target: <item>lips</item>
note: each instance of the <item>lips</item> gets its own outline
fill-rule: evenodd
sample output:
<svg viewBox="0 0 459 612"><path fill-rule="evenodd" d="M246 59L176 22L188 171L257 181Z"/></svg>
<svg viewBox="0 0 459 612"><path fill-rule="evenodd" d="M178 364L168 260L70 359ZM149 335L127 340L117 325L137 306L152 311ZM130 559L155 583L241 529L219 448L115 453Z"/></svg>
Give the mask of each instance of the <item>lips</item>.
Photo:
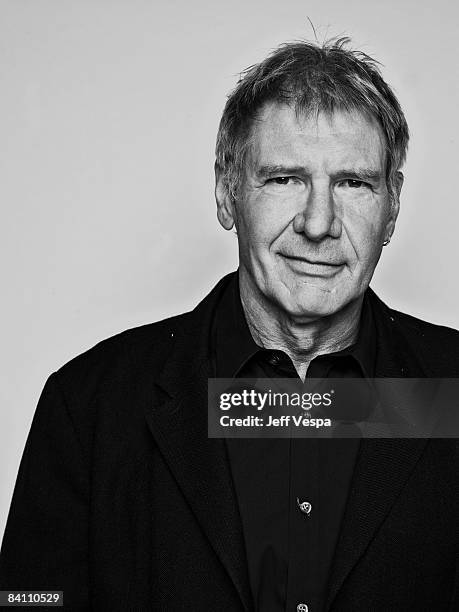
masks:
<svg viewBox="0 0 459 612"><path fill-rule="evenodd" d="M290 269L296 274L310 277L323 278L328 279L338 274L345 264L344 263L326 260L322 260L313 258L310 259L303 256L299 256L280 254Z"/></svg>
<svg viewBox="0 0 459 612"><path fill-rule="evenodd" d="M344 262L335 262L304 257L305 256L299 256L283 254L281 253L282 256L287 259L313 265L319 265L337 267L344 265Z"/></svg>

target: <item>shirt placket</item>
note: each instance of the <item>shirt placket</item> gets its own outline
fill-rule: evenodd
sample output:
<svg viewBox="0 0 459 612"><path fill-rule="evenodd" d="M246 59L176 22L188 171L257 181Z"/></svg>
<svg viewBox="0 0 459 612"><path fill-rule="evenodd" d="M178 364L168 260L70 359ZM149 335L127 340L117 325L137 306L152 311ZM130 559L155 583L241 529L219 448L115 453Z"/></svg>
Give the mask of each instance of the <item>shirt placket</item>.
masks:
<svg viewBox="0 0 459 612"><path fill-rule="evenodd" d="M320 554L319 523L320 517L318 476L319 472L319 452L317 439L290 439L290 458L289 467L290 477L289 500L288 543L288 572L286 602L286 612L293 612L300 610L315 612L320 609L319 594L316 587L319 583L319 565L318 561Z"/></svg>

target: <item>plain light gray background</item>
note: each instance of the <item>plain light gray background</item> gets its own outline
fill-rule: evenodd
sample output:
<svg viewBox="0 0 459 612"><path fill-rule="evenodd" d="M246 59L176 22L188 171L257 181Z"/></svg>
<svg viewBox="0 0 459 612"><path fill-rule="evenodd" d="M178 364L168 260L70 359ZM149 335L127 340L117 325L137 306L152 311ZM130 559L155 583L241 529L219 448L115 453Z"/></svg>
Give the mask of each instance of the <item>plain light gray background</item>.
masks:
<svg viewBox="0 0 459 612"><path fill-rule="evenodd" d="M237 266L236 237L217 226L213 196L213 146L221 110L240 70L257 61L280 42L314 36L306 18L313 20L319 39L332 35L351 34L355 46L377 57L384 65L383 74L396 90L413 132L398 224L392 243L385 249L372 286L388 304L422 318L454 327L459 327L457 275L458 182L458 10L451 1L388 0L234 1L52 0L0 0L0 122L1 264L2 291L0 387L0 536L3 530L20 458L39 394L48 375L70 358L115 332L191 309L221 276Z"/></svg>

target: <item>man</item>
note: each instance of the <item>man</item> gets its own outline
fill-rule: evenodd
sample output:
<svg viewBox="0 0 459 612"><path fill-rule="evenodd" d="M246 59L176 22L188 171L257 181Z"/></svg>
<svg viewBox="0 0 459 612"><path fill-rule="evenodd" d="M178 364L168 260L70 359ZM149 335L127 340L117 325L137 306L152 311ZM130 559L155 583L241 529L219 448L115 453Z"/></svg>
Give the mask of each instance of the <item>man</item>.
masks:
<svg viewBox="0 0 459 612"><path fill-rule="evenodd" d="M207 434L207 383L209 378L458 377L459 336L454 330L438 327L387 308L368 287L383 247L389 242L396 223L408 137L407 123L397 100L369 56L347 50L345 39L322 45L299 43L284 45L246 72L227 101L217 138L216 193L219 221L226 230L236 229L239 243L239 271L222 279L209 295L190 313L122 333L73 360L50 377L41 396L21 464L3 544L1 589L63 590L66 609L127 610L392 611L457 609L459 581L457 557L457 445L454 439L303 439L208 439Z"/></svg>

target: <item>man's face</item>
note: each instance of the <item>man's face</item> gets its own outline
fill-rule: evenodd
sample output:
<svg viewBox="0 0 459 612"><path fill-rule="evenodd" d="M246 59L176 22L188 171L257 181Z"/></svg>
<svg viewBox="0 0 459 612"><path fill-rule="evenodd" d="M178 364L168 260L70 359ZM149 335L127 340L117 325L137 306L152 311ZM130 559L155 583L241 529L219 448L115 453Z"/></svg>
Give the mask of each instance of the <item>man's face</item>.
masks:
<svg viewBox="0 0 459 612"><path fill-rule="evenodd" d="M392 233L398 210L398 204L391 206L385 175L385 152L383 136L377 124L359 113L336 112L330 117L323 114L310 118L298 117L290 106L268 103L262 110L252 129L251 145L247 154L245 174L238 201L234 202L223 196L217 182L218 216L228 230L234 222L238 233L241 281L254 296L274 305L291 316L309 320L333 314L363 294L369 283L380 255L383 241Z"/></svg>

